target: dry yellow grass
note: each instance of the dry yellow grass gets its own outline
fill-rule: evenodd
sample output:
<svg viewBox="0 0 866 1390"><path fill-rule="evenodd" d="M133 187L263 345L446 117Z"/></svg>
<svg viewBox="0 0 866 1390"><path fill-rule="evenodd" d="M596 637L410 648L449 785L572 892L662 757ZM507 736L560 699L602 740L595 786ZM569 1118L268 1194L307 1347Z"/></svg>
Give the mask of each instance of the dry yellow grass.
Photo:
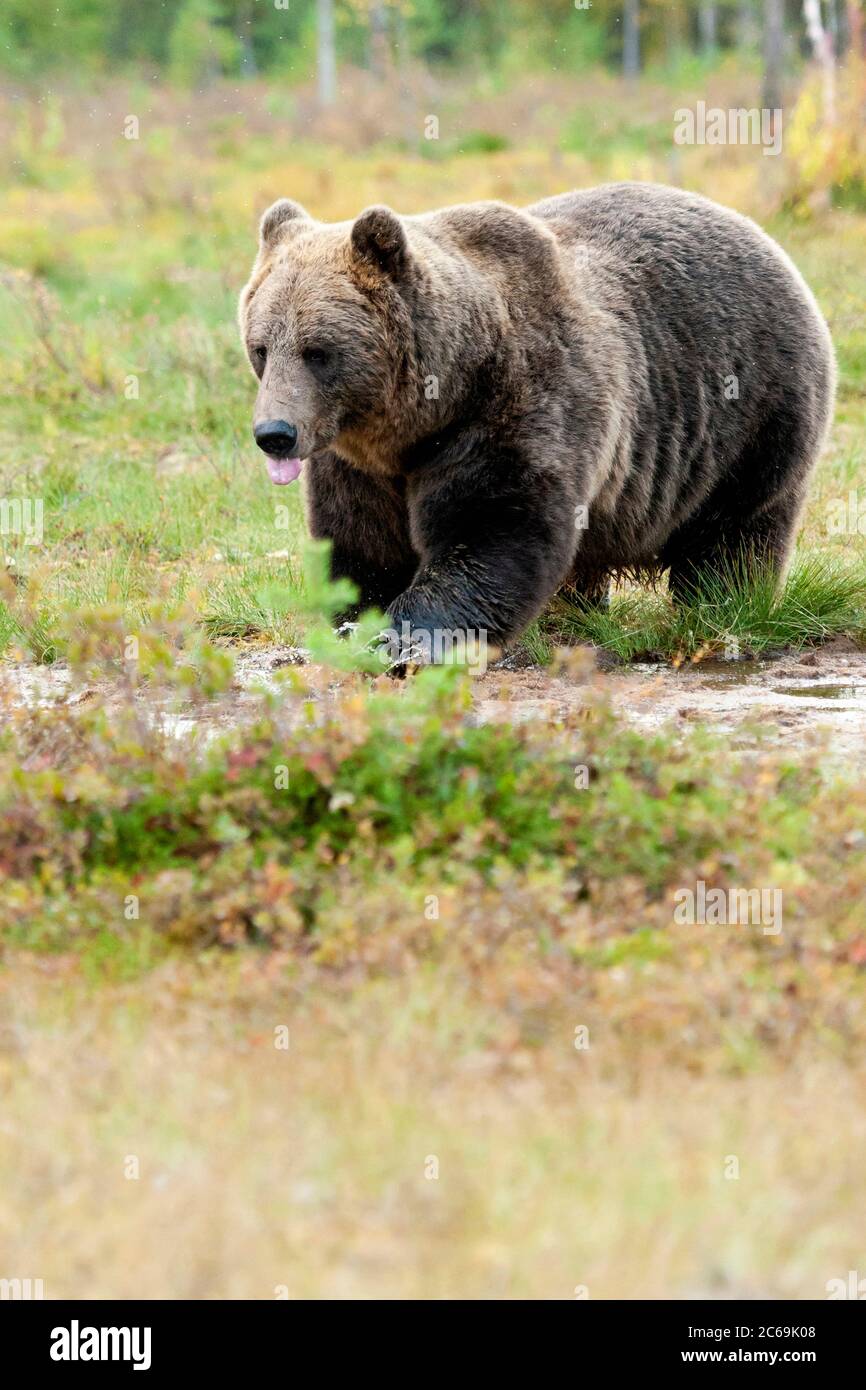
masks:
<svg viewBox="0 0 866 1390"><path fill-rule="evenodd" d="M302 987L273 959L171 965L131 987L86 986L63 965L22 964L3 981L2 1126L0 1130L0 1262L6 1275L44 1279L47 1297L95 1298L454 1297L571 1299L583 1285L591 1298L726 1297L822 1298L826 1281L859 1266L866 1234L866 1183L861 1160L866 1134L866 1082L825 1053L802 1048L794 1063L743 1076L693 1074L615 1034L574 1049L575 1020L563 1006L547 1018L548 1036L536 1046L516 1041L507 1010L491 1005L453 968L347 987L325 978ZM289 1050L275 1047L275 1028L289 1027ZM141 1165L138 1179L125 1177L131 1156Z"/></svg>

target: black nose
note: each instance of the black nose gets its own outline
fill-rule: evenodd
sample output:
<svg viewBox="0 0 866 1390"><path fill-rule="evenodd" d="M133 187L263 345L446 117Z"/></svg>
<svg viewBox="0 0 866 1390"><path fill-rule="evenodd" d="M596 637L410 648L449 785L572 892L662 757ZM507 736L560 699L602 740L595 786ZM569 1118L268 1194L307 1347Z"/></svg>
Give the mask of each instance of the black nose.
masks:
<svg viewBox="0 0 866 1390"><path fill-rule="evenodd" d="M254 437L257 445L270 456L281 458L292 457L297 446L298 432L297 428L282 419L265 421L254 428Z"/></svg>

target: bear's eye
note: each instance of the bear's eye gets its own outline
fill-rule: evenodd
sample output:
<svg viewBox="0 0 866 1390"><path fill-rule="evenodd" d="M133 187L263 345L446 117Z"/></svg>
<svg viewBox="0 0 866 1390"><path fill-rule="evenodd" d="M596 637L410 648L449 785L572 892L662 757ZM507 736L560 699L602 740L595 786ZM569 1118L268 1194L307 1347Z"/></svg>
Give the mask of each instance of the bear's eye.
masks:
<svg viewBox="0 0 866 1390"><path fill-rule="evenodd" d="M332 363L333 354L329 349L322 347L309 347L304 349L303 354L303 358L306 364L315 369L320 369L328 367Z"/></svg>
<svg viewBox="0 0 866 1390"><path fill-rule="evenodd" d="M263 370L266 361L267 351L263 345L250 346L250 352L251 360L255 370L259 372Z"/></svg>

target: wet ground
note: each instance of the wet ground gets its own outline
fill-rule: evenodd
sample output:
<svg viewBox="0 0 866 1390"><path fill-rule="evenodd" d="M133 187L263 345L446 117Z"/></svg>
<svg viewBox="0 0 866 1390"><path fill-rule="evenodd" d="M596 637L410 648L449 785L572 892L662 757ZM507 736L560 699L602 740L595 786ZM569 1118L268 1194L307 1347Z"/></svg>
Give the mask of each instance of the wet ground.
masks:
<svg viewBox="0 0 866 1390"><path fill-rule="evenodd" d="M616 710L629 721L646 730L703 725L745 748L767 738L790 748L825 747L833 764L859 770L866 765L866 653L841 639L824 648L791 654L771 660L740 662L709 660L675 669L666 664L634 665L600 673L590 678L607 690ZM478 683L478 711L482 718L500 718L503 698L512 717L544 717L564 713L585 696L580 686L537 670L509 673L488 672Z"/></svg>
<svg viewBox="0 0 866 1390"><path fill-rule="evenodd" d="M480 720L556 720L583 707L592 690L606 692L621 717L646 730L702 725L731 739L732 746L748 748L765 739L794 749L824 748L828 767L858 774L866 765L866 654L842 638L824 647L762 661L733 662L709 660L675 669L667 664L647 664L607 669L592 655L562 676L537 667L520 670L493 668L474 682L476 717ZM285 669L303 661L303 655L293 648L267 648L239 653L233 688L218 700L200 707L178 707L170 698L142 698L146 713L178 736L207 735L245 718L257 704L256 691L277 686ZM17 706L99 700L109 708L122 698L119 688L106 681L82 687L73 684L67 669L61 666L10 665L0 666L0 698ZM307 666L304 675L314 688L313 701L326 709L338 688L331 672Z"/></svg>

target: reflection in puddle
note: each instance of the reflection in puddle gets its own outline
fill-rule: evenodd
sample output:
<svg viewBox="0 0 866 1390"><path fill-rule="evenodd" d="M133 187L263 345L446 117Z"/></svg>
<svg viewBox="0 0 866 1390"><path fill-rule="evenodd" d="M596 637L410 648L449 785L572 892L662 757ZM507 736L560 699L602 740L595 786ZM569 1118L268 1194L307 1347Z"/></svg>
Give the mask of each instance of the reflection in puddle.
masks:
<svg viewBox="0 0 866 1390"><path fill-rule="evenodd" d="M806 698L816 698L830 700L863 699L866 694L866 687L838 684L817 684L812 686L802 687L776 688L773 693Z"/></svg>
<svg viewBox="0 0 866 1390"><path fill-rule="evenodd" d="M708 658L698 662L688 662L677 668L666 662L635 662L622 669L624 674L636 674L640 676L654 676L671 677L686 684L693 680L712 687L743 686L753 684L765 670L755 662L741 662L727 661L720 658Z"/></svg>

